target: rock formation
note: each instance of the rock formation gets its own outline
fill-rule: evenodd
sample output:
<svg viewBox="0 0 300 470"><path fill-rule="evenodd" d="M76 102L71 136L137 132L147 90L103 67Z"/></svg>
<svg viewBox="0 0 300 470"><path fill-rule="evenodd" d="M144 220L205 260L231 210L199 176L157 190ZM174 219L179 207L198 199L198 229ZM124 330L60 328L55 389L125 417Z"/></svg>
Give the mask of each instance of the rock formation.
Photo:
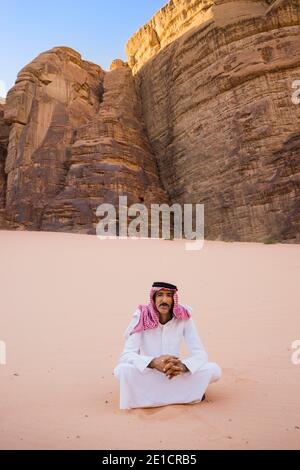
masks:
<svg viewBox="0 0 300 470"><path fill-rule="evenodd" d="M0 226L22 229L93 233L97 222L96 207L103 202L117 203L118 195L127 195L129 204L143 202L148 206L152 203L205 203L205 239L248 241L278 240L291 243L300 242L300 163L300 107L292 99L294 81L300 80L300 6L298 0L172 0L129 40L127 46L128 64L119 60L113 61L110 72L104 72L99 66L83 60L73 49L58 47L41 54L19 73L15 85L7 95L4 118L0 108Z"/></svg>
<svg viewBox="0 0 300 470"><path fill-rule="evenodd" d="M148 142L143 128L140 104L137 98L134 81L130 68L121 61L113 61L110 72L105 74L103 82L103 96L98 110L88 123L77 127L74 133L73 144L68 149L69 153L68 172L65 179L64 188L45 208L41 226L41 230L72 231L94 234L97 222L101 219L96 217L96 209L101 203L110 202L117 208L119 203L118 195L127 195L129 205L136 203L145 203L148 207L151 203L164 202L169 202L167 195L162 188L158 175L157 164Z"/></svg>
<svg viewBox="0 0 300 470"><path fill-rule="evenodd" d="M139 89L148 136L158 161L162 181L172 201L182 203L205 203L205 235L209 239L261 241L267 238L289 242L300 242L299 212L300 196L299 180L300 176L300 106L292 103L293 82L300 78L300 6L297 0L278 0L274 2L252 1L173 0L128 42L127 51Z"/></svg>
<svg viewBox="0 0 300 470"><path fill-rule="evenodd" d="M5 170L7 174L6 210L8 220L12 223L28 229L40 229L44 210L47 205L58 193L64 189L65 179L69 169L70 147L74 140L74 129L88 122L98 110L103 90L104 73L100 67L82 60L78 53L68 48L55 48L40 55L19 73L15 85L7 94L5 109L5 120L11 125Z"/></svg>
<svg viewBox="0 0 300 470"><path fill-rule="evenodd" d="M40 55L20 72L15 85L8 93L5 110L5 119L11 126L5 169L7 176L6 203L6 217L14 227L30 229L88 233L95 233L96 222L96 207L103 202L116 203L118 194L128 194L128 203L144 201L149 204L154 198L168 202L158 177L156 161L144 132L139 102L136 95L133 76L128 66L120 61L114 61L111 72L106 73L98 66L82 60L78 53L69 48L57 47Z"/></svg>

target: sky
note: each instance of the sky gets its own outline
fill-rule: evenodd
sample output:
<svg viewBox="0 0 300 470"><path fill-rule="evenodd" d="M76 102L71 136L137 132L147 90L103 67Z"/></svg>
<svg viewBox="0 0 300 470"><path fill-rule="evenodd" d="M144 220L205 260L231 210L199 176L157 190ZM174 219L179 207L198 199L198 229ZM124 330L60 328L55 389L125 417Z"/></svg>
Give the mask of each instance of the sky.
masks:
<svg viewBox="0 0 300 470"><path fill-rule="evenodd" d="M26 0L0 0L1 29L0 54L0 96L5 96L6 92L13 86L19 71L27 64L42 52L57 46L67 46L73 48L81 54L83 59L93 62L108 70L112 60L117 58L126 59L125 46L129 38L141 27L162 7L166 4L168 0L54 0L50 1Z"/></svg>

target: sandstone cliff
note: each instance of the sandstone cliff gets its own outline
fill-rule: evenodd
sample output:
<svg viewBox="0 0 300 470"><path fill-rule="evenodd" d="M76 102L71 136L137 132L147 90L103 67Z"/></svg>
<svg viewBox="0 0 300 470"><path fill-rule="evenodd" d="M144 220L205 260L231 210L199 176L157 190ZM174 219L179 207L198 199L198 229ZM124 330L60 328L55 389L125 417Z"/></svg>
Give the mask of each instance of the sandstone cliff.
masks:
<svg viewBox="0 0 300 470"><path fill-rule="evenodd" d="M214 239L259 241L268 238L300 242L299 207L300 149L300 107L292 103L293 81L300 78L300 6L297 0L278 0L274 2L252 1L215 1L205 0L177 1L173 0L129 41L127 50L139 89L148 136L157 158L162 181L172 200L181 203L205 203L205 233L207 238ZM151 41L156 36L158 41Z"/></svg>
<svg viewBox="0 0 300 470"><path fill-rule="evenodd" d="M288 242L300 242L300 163L300 106L292 102L293 82L300 79L300 6L298 0L172 0L130 39L127 45L128 65L116 60L108 73L99 66L83 60L74 50L63 47L55 48L40 55L20 72L15 85L8 93L3 121L0 114L0 174L0 226L24 229L95 233L95 209L102 202L117 203L118 195L127 194L129 203L140 202L205 203L205 238L210 239L262 241L268 238Z"/></svg>
<svg viewBox="0 0 300 470"><path fill-rule="evenodd" d="M5 107L5 120L11 127L5 169L7 176L6 211L8 220L12 223L31 229L39 229L42 221L43 212L47 204L64 188L66 176L68 172L70 155L68 151L74 140L74 129L90 120L98 110L103 90L104 73L100 67L82 60L78 53L68 48L56 48L40 55L19 73L14 87L8 92Z"/></svg>
<svg viewBox="0 0 300 470"><path fill-rule="evenodd" d="M119 61L112 64L112 72L106 73L98 66L82 60L78 53L69 48L58 47L42 54L20 72L15 85L8 93L5 108L5 119L11 126L5 169L7 176L6 199L6 216L12 227L39 230L46 230L94 233L97 221L95 208L102 202L116 203L119 193L128 195L128 202L142 202L151 203L154 194L158 201L169 202L158 178L157 165L144 133L139 102L136 95L133 77L128 66Z"/></svg>
<svg viewBox="0 0 300 470"><path fill-rule="evenodd" d="M102 202L110 202L117 208L119 203L118 199L119 195L128 195L128 205L142 202L148 206L152 203L169 201L159 179L156 161L145 135L142 123L140 104L137 98L133 77L130 68L121 61L115 61L111 67L111 71L105 74L103 82L103 96L98 111L89 122L76 128L74 135L74 142L69 148L69 155L68 170L64 184L64 188L45 208L41 226L41 230L73 231L93 234L99 218L96 217L96 209Z"/></svg>

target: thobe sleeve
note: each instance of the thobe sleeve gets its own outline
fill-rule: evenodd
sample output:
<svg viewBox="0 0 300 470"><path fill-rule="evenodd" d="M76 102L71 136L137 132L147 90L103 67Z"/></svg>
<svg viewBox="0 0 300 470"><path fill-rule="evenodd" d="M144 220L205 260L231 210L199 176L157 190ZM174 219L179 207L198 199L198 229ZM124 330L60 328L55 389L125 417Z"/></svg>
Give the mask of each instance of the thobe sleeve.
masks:
<svg viewBox="0 0 300 470"><path fill-rule="evenodd" d="M142 334L141 332L135 333L129 336L129 334L138 322L140 313L137 311L133 314L133 318L128 327L125 334L126 339L123 351L119 358L119 363L128 363L133 365L141 372L143 372L154 358L154 356L146 356L140 354L140 347Z"/></svg>
<svg viewBox="0 0 300 470"><path fill-rule="evenodd" d="M180 362L186 365L190 372L193 374L208 362L208 356L205 350L201 340L198 334L197 329L191 316L186 322L184 330L184 338L186 342L189 352L190 356Z"/></svg>

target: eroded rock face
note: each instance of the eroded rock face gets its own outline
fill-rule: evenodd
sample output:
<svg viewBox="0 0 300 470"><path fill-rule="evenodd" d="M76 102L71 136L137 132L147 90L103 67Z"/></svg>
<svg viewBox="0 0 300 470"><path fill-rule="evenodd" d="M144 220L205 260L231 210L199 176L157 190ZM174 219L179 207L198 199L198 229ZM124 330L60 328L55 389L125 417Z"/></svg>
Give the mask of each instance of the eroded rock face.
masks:
<svg viewBox="0 0 300 470"><path fill-rule="evenodd" d="M127 64L120 60L115 60L107 74L98 66L82 60L78 53L69 48L59 47L43 53L20 72L15 85L8 93L5 108L5 120L11 127L5 169L7 175L6 194L6 215L12 228L71 232L95 234L97 222L96 209L101 203L111 203L118 207L119 195L128 195L128 204L143 202L147 204L151 202L161 203L169 201L159 179L156 161L146 136L139 102L132 73Z"/></svg>
<svg viewBox="0 0 300 470"><path fill-rule="evenodd" d="M129 64L134 74L150 59L158 54L162 49L193 28L202 27L206 27L212 20L216 24L221 27L225 26L232 22L236 22L264 14L272 0L268 1L260 0L171 0L145 25L128 41L126 48Z"/></svg>
<svg viewBox="0 0 300 470"><path fill-rule="evenodd" d="M120 195L126 195L128 199L128 206L137 203L142 203L148 206L152 203L170 202L163 188L158 176L157 164L145 134L139 101L136 94L134 81L130 68L121 61L114 61L111 68L111 72L106 73L103 84L103 100L96 115L87 123L77 128L73 145L69 147L69 169L66 177L64 189L49 203L44 213L42 226L42 230L71 231L93 234L100 219L96 215L96 208L103 203L111 203L118 209Z"/></svg>
<svg viewBox="0 0 300 470"><path fill-rule="evenodd" d="M40 55L19 73L15 85L8 93L5 108L5 119L11 126L5 170L7 174L6 210L8 219L13 223L29 229L40 229L43 218L43 213L48 204L64 187L69 165L70 154L69 149L74 141L74 132L77 127L86 123L97 113L102 98L104 71L98 66L82 60L80 55L71 49L62 47L53 49Z"/></svg>
<svg viewBox="0 0 300 470"><path fill-rule="evenodd" d="M130 57L141 97L148 136L158 161L161 179L173 203L205 203L205 236L209 239L252 241L262 241L267 238L289 242L300 242L299 220L296 216L299 200L300 155L298 146L300 106L292 103L293 81L300 79L300 6L298 1L284 0L273 2L217 2L196 0L189 2L171 2L129 42ZM184 3L195 6L194 26L164 47L148 46L149 27L155 25L158 35L168 42L168 34L159 32L158 24L171 24L180 17ZM171 26L169 36L173 39ZM197 17L197 4L200 9Z"/></svg>

